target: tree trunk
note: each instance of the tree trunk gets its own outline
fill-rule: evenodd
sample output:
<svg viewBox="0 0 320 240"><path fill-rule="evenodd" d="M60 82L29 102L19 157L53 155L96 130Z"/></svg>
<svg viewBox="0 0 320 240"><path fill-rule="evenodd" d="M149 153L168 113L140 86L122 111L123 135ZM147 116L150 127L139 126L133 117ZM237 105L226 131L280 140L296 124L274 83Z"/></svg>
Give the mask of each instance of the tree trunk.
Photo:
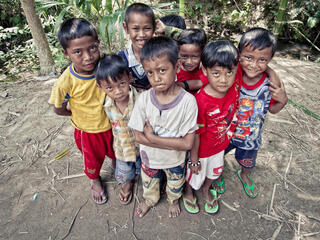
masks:
<svg viewBox="0 0 320 240"><path fill-rule="evenodd" d="M36 14L34 0L21 0L21 5L24 12L31 32L37 51L37 55L39 59L40 65L40 75L47 75L53 72L55 72L55 67L53 58L50 50L49 45L42 26L39 16Z"/></svg>
<svg viewBox="0 0 320 240"><path fill-rule="evenodd" d="M282 34L282 31L286 9L288 1L289 0L281 0L275 23L275 26L273 32L276 37L277 37Z"/></svg>

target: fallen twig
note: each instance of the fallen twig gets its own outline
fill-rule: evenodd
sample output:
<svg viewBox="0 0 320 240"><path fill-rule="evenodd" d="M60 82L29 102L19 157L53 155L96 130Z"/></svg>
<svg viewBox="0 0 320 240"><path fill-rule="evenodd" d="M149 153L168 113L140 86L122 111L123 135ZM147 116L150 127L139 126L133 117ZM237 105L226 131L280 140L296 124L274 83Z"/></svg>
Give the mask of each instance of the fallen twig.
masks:
<svg viewBox="0 0 320 240"><path fill-rule="evenodd" d="M208 240L206 238L199 234L191 232L181 232L180 236L181 235L184 233L186 234L190 234L201 238L205 240Z"/></svg>
<svg viewBox="0 0 320 240"><path fill-rule="evenodd" d="M280 223L274 232L271 238L271 240L276 240L276 239L280 232L283 225L283 223L281 223L281 225Z"/></svg>
<svg viewBox="0 0 320 240"><path fill-rule="evenodd" d="M290 158L285 172L284 177L286 180L287 178L286 177L290 167L292 158L292 152L291 150ZM285 180L285 189L287 189L288 188L287 183Z"/></svg>
<svg viewBox="0 0 320 240"><path fill-rule="evenodd" d="M303 190L294 184L290 181L286 179L279 173L271 167L269 168L274 171L274 172L278 174L278 176L279 176L285 181L288 183L289 183L293 186L298 190L304 193L304 194L308 194L306 195L310 196L312 195L308 193Z"/></svg>
<svg viewBox="0 0 320 240"><path fill-rule="evenodd" d="M273 221L277 221L282 222L284 221L282 218L273 216L259 212L255 210L251 209L250 211L254 212L258 214L259 218L261 218L261 217L267 220Z"/></svg>
<svg viewBox="0 0 320 240"><path fill-rule="evenodd" d="M83 206L85 206L88 201L87 199L86 202L82 205L80 207L77 211L71 223L67 232L61 239L62 240L63 240L69 235L74 224L76 218Z"/></svg>
<svg viewBox="0 0 320 240"><path fill-rule="evenodd" d="M273 204L274 200L274 199L276 188L278 184L274 184L273 192L272 195L270 204L269 213L274 214Z"/></svg>

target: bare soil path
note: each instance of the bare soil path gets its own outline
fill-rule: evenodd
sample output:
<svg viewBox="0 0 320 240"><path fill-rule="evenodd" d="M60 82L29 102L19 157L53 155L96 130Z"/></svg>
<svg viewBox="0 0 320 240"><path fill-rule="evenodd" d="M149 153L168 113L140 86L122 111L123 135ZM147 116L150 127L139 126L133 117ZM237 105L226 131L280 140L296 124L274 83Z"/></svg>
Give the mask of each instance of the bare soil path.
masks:
<svg viewBox="0 0 320 240"><path fill-rule="evenodd" d="M73 130L67 118L56 116L47 102L53 82L37 81L30 79L14 83L0 83L0 239L43 239L47 240L74 239L256 239L320 239L320 121L315 119L289 104L277 115L269 114L264 128L262 148L259 152L257 164L252 176L259 188L259 196L255 199L248 199L236 174L238 167L232 154L227 155L224 176L227 191L220 197L220 211L215 217L204 213L203 200L199 191L197 194L202 212L196 215L190 215L182 208L182 214L176 219L168 219L167 204L165 198L142 219L137 218L134 214L138 200L142 200L142 187L135 185L135 198L129 206L122 206L118 200L119 185L115 181L107 160L104 165L103 180L108 186L109 201L104 205L98 206L92 202L88 180L83 174L81 156L74 143ZM289 96L292 100L307 107L315 113L320 114L320 64L275 57L271 64L284 82ZM68 149L71 149L66 155L58 159L54 158Z"/></svg>

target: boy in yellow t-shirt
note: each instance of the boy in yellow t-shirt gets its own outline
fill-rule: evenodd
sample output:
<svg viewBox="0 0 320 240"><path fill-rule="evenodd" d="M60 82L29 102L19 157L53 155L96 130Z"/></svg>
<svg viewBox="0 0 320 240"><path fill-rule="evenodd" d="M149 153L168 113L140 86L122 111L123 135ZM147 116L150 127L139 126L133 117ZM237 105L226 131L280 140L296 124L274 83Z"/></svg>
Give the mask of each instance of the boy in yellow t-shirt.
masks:
<svg viewBox="0 0 320 240"><path fill-rule="evenodd" d="M54 112L59 115L70 116L71 123L75 128L74 136L77 146L81 152L84 160L84 171L91 181L91 188L93 200L98 204L104 204L107 200L107 196L100 177L100 171L106 155L113 160L113 166L115 166L115 155L112 147L113 141L111 126L103 108L103 105L106 95L96 87L96 80L93 72L100 56L98 35L93 25L85 19L77 18L65 20L60 27L58 34L58 38L63 48L62 53L73 62L63 73L55 83L49 101L49 103L54 105ZM70 109L66 108L69 102Z"/></svg>

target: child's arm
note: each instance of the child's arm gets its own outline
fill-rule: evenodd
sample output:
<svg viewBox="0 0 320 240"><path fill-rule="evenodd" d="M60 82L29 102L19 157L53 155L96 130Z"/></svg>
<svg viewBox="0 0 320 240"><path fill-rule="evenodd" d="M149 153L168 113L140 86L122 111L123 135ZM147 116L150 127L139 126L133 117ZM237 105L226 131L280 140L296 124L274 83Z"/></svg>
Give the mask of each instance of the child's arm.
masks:
<svg viewBox="0 0 320 240"><path fill-rule="evenodd" d="M178 39L180 35L183 30L175 27L170 26L166 26L160 19L157 19L156 22L156 28L155 33L157 36L161 36L165 35L166 36L175 39L173 40L177 40Z"/></svg>
<svg viewBox="0 0 320 240"><path fill-rule="evenodd" d="M58 115L67 116L71 116L72 114L72 112L67 108L67 104L63 106L60 108L56 108L54 105L54 112Z"/></svg>
<svg viewBox="0 0 320 240"><path fill-rule="evenodd" d="M266 71L266 72L269 77L269 88L271 95L272 99L276 101L276 103L269 107L269 112L274 114L279 112L286 104L288 101L288 100L284 86L283 82L280 79L273 69L272 70L269 66Z"/></svg>
<svg viewBox="0 0 320 240"><path fill-rule="evenodd" d="M189 133L187 134L183 137L162 137L155 135L154 135L152 126L151 125L147 119L144 129L144 134L146 138L149 142L158 146L158 148L170 149L171 150L186 151L191 149L194 141L194 133Z"/></svg>
<svg viewBox="0 0 320 240"><path fill-rule="evenodd" d="M183 88L188 91L189 90L196 90L200 89L203 85L202 81L200 80L189 80L185 81L177 82L177 84Z"/></svg>
<svg viewBox="0 0 320 240"><path fill-rule="evenodd" d="M188 166L190 169L190 170L192 173L197 175L201 169L201 165L198 156L198 151L200 143L200 136L199 134L195 134L194 143L191 149L190 154L190 158L191 164L188 164Z"/></svg>
<svg viewBox="0 0 320 240"><path fill-rule="evenodd" d="M269 107L269 112L274 114L277 113L287 104L288 100L284 86L283 82L281 80L280 83L280 87L277 85L271 82L269 82L270 86L269 87L272 99L273 99L277 102Z"/></svg>
<svg viewBox="0 0 320 240"><path fill-rule="evenodd" d="M161 148L158 145L151 142L147 139L144 133L136 130L134 130L135 141L140 144L142 144L147 146L157 148Z"/></svg>

